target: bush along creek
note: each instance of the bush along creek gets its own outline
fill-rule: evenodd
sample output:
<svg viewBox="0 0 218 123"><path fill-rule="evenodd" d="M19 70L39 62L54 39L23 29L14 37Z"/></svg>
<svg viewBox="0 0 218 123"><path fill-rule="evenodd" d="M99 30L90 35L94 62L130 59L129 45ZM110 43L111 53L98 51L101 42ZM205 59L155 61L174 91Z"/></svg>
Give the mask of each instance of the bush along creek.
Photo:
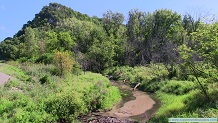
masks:
<svg viewBox="0 0 218 123"><path fill-rule="evenodd" d="M207 98L202 91L201 87L197 83L197 81L194 76L189 76L189 80L183 80L179 76L172 78L169 77L169 73L166 67L162 64L152 64L146 67L142 66L138 67L130 67L126 66L120 67L115 67L105 70L104 74L108 75L108 74L112 76L114 80L124 83L129 86L133 95L138 92L145 95L149 94L149 95L155 102L153 106L150 110L146 110L146 112L142 114L134 116L130 116L129 119L140 122L152 122L150 123L157 122L168 122L169 117L177 118L186 117L190 118L205 117L205 116L210 117L216 117L218 113L217 110L217 102L213 100L217 100L216 92L217 92L215 88L208 89L212 102L208 102ZM135 100L135 97L132 97L131 94L126 100L124 95L124 99L127 105L130 100L131 101ZM145 103L145 110L149 105L149 100L147 99L142 103ZM139 82L141 84L137 87L140 91L132 91ZM119 109L126 105L125 104L122 103L115 108ZM201 81L205 81L206 78L201 78L200 77ZM176 71L177 75L182 71ZM124 90L120 92L125 92Z"/></svg>
<svg viewBox="0 0 218 123"><path fill-rule="evenodd" d="M159 102L155 102L149 95L149 94L138 90L134 90L133 92L133 88L132 88L120 81L117 81L111 80L111 84L118 87L120 91L122 96L122 100L116 104L113 108L108 111L100 112L95 112L84 118L83 118L83 121L90 122L98 122L102 121L106 122L113 121L116 119L117 121L124 122L134 123L140 121L145 121L149 119L157 110L160 106L160 104ZM84 120L85 119L86 117L86 120Z"/></svg>
<svg viewBox="0 0 218 123"><path fill-rule="evenodd" d="M203 18L196 18L189 14L181 15L169 9L158 9L153 12L145 12L138 10L130 10L126 19L122 13L109 11L105 12L101 19L96 16L91 17L76 11L66 6L56 3L49 3L38 12L33 19L24 24L20 30L12 37L6 37L0 43L0 89L0 122L6 123L17 122L76 122L74 123L83 122L83 118L89 114L96 113L102 117L93 120L93 122L128 122L148 122L163 123L168 122L168 118L216 118L218 114L218 39L217 37L218 22L212 18L210 23L203 22ZM108 79L116 81L112 84ZM86 120L90 121L91 116Z"/></svg>

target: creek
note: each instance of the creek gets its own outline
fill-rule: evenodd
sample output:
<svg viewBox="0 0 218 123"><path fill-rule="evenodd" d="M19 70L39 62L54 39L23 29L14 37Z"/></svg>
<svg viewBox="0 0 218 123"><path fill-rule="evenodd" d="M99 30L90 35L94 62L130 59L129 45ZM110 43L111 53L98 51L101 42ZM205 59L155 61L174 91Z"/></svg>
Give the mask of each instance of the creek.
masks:
<svg viewBox="0 0 218 123"><path fill-rule="evenodd" d="M89 119L93 119L94 122L91 121L93 120L89 120L89 123L99 123L96 121L100 118L102 122L108 122L108 120L109 118L109 122L112 118L115 122L118 122L117 120L119 119L119 121L120 122L125 123L134 123L140 121L145 121L152 117L155 113L160 107L160 101L154 98L154 94L152 94L137 90L133 91L133 88L129 87L129 86L124 84L120 82L111 81L111 84L118 87L120 90L122 96L122 100L115 105L110 111L102 112L98 112L92 113L91 118L89 116ZM115 118L117 119L115 120L113 118ZM107 121L104 120L106 120L107 118Z"/></svg>

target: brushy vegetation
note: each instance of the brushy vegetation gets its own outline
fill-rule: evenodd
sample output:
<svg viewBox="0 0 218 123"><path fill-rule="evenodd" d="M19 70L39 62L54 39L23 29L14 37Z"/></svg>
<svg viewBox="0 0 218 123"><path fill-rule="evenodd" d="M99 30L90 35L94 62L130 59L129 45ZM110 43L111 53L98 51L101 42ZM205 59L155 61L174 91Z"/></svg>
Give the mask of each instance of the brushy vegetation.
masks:
<svg viewBox="0 0 218 123"><path fill-rule="evenodd" d="M127 23L124 23L125 18L122 13L108 11L104 13L102 18L88 16L57 3L50 3L48 6L44 6L32 21L28 21L12 38L8 37L0 43L0 59L5 60L13 60L21 62L9 62L12 66L0 63L0 71L8 74L13 77L10 81L1 87L1 103L0 110L2 118L0 122L50 122L57 121L61 122L74 120L79 116L87 113L91 111L104 110L109 108L120 99L119 91L116 87L110 86L109 81L104 77L100 75L87 72L83 75L81 71L89 71L101 73L108 75L111 79L124 81L133 87L140 82L139 90L156 93L157 97L162 101L163 105L157 113L151 120L157 122L167 122L167 117L212 117L217 116L218 84L218 40L217 36L218 28L218 22L204 23L200 17L196 18L189 14L183 16L171 10L165 9L159 9L151 13L138 10L129 10Z"/></svg>
<svg viewBox="0 0 218 123"><path fill-rule="evenodd" d="M60 77L54 74L55 67L52 65L34 64L30 63L18 64L14 62L10 62L9 64L18 65L17 67L12 66L7 64L1 63L1 72L7 71L14 79L9 80L5 85L1 85L0 94L1 99L0 100L0 122L66 122L72 122L77 120L78 116L84 115L90 112L100 110L106 110L112 108L113 105L120 100L121 96L117 87L111 86L109 80L101 75L89 72L82 74L82 73L78 76L70 74L64 77ZM21 69L16 68L19 66Z"/></svg>
<svg viewBox="0 0 218 123"><path fill-rule="evenodd" d="M139 87L140 90L148 92L152 92L156 94L156 97L160 100L162 104L160 108L156 113L153 118L152 118L147 122L158 122L156 123L168 122L168 118L187 118L218 117L218 99L217 95L218 89L217 90L218 84L211 81L217 79L216 75L218 74L212 72L214 69L199 65L199 69L203 67L205 73L210 73L209 75L205 75L199 78L206 88L211 100L209 102L203 93L200 87L196 81L196 79L193 75L189 75L185 81L183 76L181 75L181 71L177 71L175 77L169 79L168 72L164 65L160 64L152 64L148 66L140 66L132 68L127 66L121 67L115 67L108 69L103 72L104 74L113 76L113 78L119 81L127 80L126 82L134 87L139 81L141 84Z"/></svg>

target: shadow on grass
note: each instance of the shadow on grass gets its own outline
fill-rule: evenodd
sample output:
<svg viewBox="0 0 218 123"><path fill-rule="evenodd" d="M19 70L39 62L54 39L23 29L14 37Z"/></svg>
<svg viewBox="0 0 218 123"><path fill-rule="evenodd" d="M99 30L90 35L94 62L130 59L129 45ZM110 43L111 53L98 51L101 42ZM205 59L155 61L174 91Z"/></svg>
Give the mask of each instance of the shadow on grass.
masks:
<svg viewBox="0 0 218 123"><path fill-rule="evenodd" d="M168 122L168 118L193 118L193 117L197 118L208 117L205 112L209 110L207 109L212 109L212 108L216 110L216 111L218 110L217 103L217 99L218 97L214 95L218 95L217 94L215 91L212 93L210 93L211 100L209 102L207 99L199 89L198 91L194 91L189 94L191 95L181 101L183 102L185 106L181 109L176 109L166 110L164 114L161 115L157 115L150 119L149 122L154 123L152 122L159 123Z"/></svg>

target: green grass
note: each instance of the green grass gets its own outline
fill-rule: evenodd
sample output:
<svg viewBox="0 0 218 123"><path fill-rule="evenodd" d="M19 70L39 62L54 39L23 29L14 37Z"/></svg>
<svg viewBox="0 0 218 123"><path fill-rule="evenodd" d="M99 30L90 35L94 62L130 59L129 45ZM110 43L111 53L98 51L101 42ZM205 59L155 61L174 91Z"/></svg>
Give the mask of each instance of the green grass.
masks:
<svg viewBox="0 0 218 123"><path fill-rule="evenodd" d="M158 95L156 95L161 101L162 105L161 107L156 114L156 117L163 116L170 116L172 114L176 114L182 110L186 105L184 102L184 100L191 96L191 94L179 95L169 94L162 92L158 91L160 92L155 93Z"/></svg>
<svg viewBox="0 0 218 123"><path fill-rule="evenodd" d="M128 66L118 67L111 68L104 71L104 75L105 74L114 76L117 80L122 80L126 79L129 84L133 86L139 82L141 82L139 89L143 91L155 93L156 97L161 101L161 106L154 116L148 121L152 123L154 122L159 123L168 122L168 118L172 117L177 118L182 117L186 118L201 117L218 117L218 97L217 95L218 91L217 76L217 72L214 72L214 69L203 69L205 72L210 74L199 77L199 79L204 85L207 89L209 95L212 101L207 100L199 87L198 83L196 82L196 78L192 75L188 76L187 80L181 80L180 74L176 76L169 80L168 75L169 74L165 67L161 64L152 64L148 66L138 66L133 68ZM176 70L179 72L176 74L179 74L180 70Z"/></svg>
<svg viewBox="0 0 218 123"><path fill-rule="evenodd" d="M100 109L105 110L112 108L113 105L121 99L121 96L117 87L111 86L109 80L105 77L100 74L93 73L89 72L85 72L87 73L81 75L77 77L75 77L74 82L73 84L75 88L73 88L79 92L84 92L84 93L89 95L87 98L93 97L93 99L98 98L101 100Z"/></svg>
<svg viewBox="0 0 218 123"><path fill-rule="evenodd" d="M64 121L71 122L76 121L78 116L83 115L90 112L100 110L106 110L111 108L116 103L121 99L120 93L117 87L111 86L109 80L105 77L99 74L87 72L78 76L76 75L70 74L64 77L60 77L55 74L53 65L33 64L28 63L22 64L18 64L15 62L9 62L15 66L3 63L2 62L0 67L2 72L4 72L12 76L20 79L11 80L4 85L0 87L0 122L60 122Z"/></svg>
<svg viewBox="0 0 218 123"><path fill-rule="evenodd" d="M185 94L179 95L166 93L161 91L157 91L156 94L157 97L161 100L161 104L162 104L159 110L158 110L153 118L151 118L149 122L155 122L157 123L168 122L168 118L207 118L209 117L216 118L218 113L218 103L213 103L213 104L207 101L203 94L201 94L201 91L197 89L196 90L192 90L189 92Z"/></svg>
<svg viewBox="0 0 218 123"><path fill-rule="evenodd" d="M20 80L25 81L29 78L26 74L25 72L18 68L14 66L3 63L0 63L0 72L7 74L11 76Z"/></svg>
<svg viewBox="0 0 218 123"><path fill-rule="evenodd" d="M0 122L48 122L75 121L78 116L94 111L99 111L109 109L122 98L117 87L111 86L109 80L100 74L88 72L78 75L70 74L64 77L60 77L55 74L55 66L51 65L35 64L30 63L20 64L13 62L8 62L10 64L0 63L0 71L10 75L18 79L11 80L3 86L0 87L0 112ZM189 81L180 81L176 79L172 80L167 80L167 72L163 65L153 65L145 67L140 66L132 68L127 66L121 67L116 67L111 69L105 70L104 74L113 75L114 79L121 80L127 79L128 84L133 85L139 82L143 83L138 88L144 91L154 92L157 98L161 101L162 105L153 118L148 122L168 122L168 117L215 117L218 113L218 99L217 95L218 91L218 84L206 81L206 78L200 78L208 88L208 93L214 102L208 102L196 83ZM216 80L215 76L212 80Z"/></svg>

